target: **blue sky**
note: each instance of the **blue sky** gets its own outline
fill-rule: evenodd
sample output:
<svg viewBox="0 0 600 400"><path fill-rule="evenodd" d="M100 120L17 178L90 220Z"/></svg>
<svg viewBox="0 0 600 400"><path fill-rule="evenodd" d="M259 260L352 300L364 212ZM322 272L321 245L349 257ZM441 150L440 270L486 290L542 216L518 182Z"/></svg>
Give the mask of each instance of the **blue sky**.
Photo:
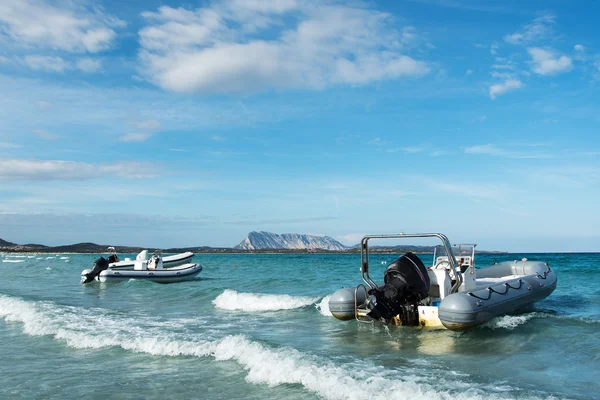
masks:
<svg viewBox="0 0 600 400"><path fill-rule="evenodd" d="M205 245L233 246L251 230L323 234L353 245L363 234L436 231L446 233L453 242L477 242L480 248L515 251L600 251L600 216L597 205L600 190L600 51L597 2L434 0L388 1L233 0L227 1L0 1L0 238L19 243L61 244L85 241L158 247Z"/></svg>

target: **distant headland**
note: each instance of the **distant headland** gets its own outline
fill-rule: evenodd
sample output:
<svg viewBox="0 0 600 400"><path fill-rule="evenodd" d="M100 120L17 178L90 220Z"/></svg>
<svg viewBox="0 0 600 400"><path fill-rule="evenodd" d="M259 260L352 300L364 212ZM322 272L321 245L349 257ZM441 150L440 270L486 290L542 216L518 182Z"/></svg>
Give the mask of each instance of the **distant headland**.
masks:
<svg viewBox="0 0 600 400"><path fill-rule="evenodd" d="M360 245L347 246L328 236L322 236L292 233L278 234L262 231L258 232L252 231L238 245L231 247L221 247L199 246L157 249L153 247L121 246L113 244L98 244L88 242L56 246L48 246L40 244L18 244L0 239L0 252L62 253L106 253L109 246L114 247L117 253L137 253L145 249L160 250L165 253L179 253L189 251L196 253L318 253L360 253ZM435 246L401 245L395 246L376 246L370 247L371 252L386 253L394 253L411 251L417 253L432 253ZM481 253L506 253L493 251L477 251Z"/></svg>

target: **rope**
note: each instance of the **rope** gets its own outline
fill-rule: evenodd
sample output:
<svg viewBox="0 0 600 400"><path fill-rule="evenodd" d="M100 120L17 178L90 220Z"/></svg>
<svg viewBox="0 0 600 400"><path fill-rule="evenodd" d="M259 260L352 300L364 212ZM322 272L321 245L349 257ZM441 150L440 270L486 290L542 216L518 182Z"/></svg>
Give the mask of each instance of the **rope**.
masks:
<svg viewBox="0 0 600 400"><path fill-rule="evenodd" d="M484 298L477 295L472 292L468 292L468 296L469 295L478 299L483 300L489 300L493 292L502 295L504 295L508 293L509 289L518 290L522 287L523 284L522 279L519 279L519 285L518 287L514 287L512 286L507 282L503 284L506 289L504 292L500 292L491 287L487 287L486 289L488 290L488 294L487 298Z"/></svg>

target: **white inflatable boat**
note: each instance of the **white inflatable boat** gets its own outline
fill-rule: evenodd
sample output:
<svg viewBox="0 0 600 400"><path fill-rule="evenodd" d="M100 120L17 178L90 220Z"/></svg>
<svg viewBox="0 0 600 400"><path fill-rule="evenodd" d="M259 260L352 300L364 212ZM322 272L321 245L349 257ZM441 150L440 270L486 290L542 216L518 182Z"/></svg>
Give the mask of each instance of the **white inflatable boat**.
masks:
<svg viewBox="0 0 600 400"><path fill-rule="evenodd" d="M86 269L81 272L81 283L89 283L94 281L105 282L135 279L148 280L159 283L170 283L183 281L192 279L201 272L203 267L200 264L188 263L166 268L162 258L159 254L155 254L148 260L136 259L133 263L133 269L129 268L119 268L111 267L107 260L102 257L95 261L93 269Z"/></svg>
<svg viewBox="0 0 600 400"><path fill-rule="evenodd" d="M122 261L120 261L115 251L114 247L109 247L108 249L111 253L109 257L109 268L118 269L133 269L135 261L139 260L144 261L148 261L148 250L144 250L137 255L135 260L131 260L130 258L126 258ZM162 257L165 268L172 267L189 263L195 254L191 252L185 252L169 256Z"/></svg>

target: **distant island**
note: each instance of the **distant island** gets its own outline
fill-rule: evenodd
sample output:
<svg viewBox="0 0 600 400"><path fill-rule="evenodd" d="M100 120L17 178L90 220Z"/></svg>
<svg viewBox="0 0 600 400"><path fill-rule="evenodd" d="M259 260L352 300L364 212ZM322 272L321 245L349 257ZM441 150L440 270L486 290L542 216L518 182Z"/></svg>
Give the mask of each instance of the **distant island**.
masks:
<svg viewBox="0 0 600 400"><path fill-rule="evenodd" d="M360 245L347 246L328 236L322 236L292 233L278 234L263 231L257 232L252 230L247 237L234 247L217 247L201 246L157 249L153 247L143 247L96 244L88 242L57 246L48 246L40 244L17 244L0 239L0 252L64 253L106 253L109 246L114 247L117 253L128 253L135 254L145 249L154 250L159 250L165 253L179 253L188 251L196 253L336 253L360 253ZM378 253L395 253L411 251L417 253L432 253L435 246L398 245L396 246L369 246L370 251ZM480 253L506 253L493 251L476 251Z"/></svg>

